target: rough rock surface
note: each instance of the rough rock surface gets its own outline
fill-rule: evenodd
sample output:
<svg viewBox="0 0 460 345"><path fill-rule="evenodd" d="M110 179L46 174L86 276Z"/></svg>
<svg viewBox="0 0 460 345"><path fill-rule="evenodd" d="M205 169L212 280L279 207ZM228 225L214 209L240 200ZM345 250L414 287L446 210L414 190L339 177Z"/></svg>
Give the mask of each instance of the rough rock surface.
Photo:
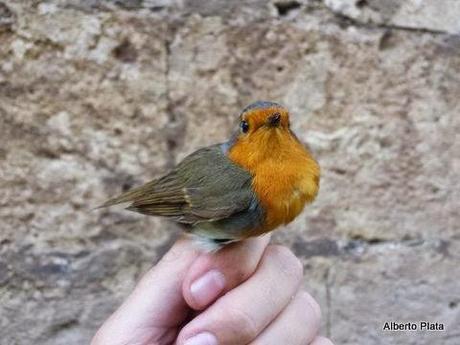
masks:
<svg viewBox="0 0 460 345"><path fill-rule="evenodd" d="M275 240L290 246L305 261L305 286L319 300L323 310L323 331L338 344L459 344L460 302L459 170L460 92L460 6L456 0L429 1L325 0L280 1L110 0L0 0L0 344L86 344L98 326L129 292L141 274L169 247L176 235L173 226L163 221L117 210L89 211L104 199L162 173L176 161L201 146L223 140L235 124L235 117L243 106L257 99L276 100L291 108L294 129L316 154L323 171L319 199L299 219L275 236ZM383 332L384 321L425 321L445 323L445 332Z"/></svg>

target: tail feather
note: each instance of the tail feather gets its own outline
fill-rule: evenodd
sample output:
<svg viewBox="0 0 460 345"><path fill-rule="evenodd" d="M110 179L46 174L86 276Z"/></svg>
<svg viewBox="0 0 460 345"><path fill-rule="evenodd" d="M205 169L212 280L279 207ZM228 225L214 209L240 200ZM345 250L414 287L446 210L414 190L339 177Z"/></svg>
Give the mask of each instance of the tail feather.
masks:
<svg viewBox="0 0 460 345"><path fill-rule="evenodd" d="M116 197L110 199L105 202L101 205L98 206L94 209L98 209L108 207L122 203L133 202L143 196L149 191L153 188L157 181L155 180L136 188L130 190Z"/></svg>

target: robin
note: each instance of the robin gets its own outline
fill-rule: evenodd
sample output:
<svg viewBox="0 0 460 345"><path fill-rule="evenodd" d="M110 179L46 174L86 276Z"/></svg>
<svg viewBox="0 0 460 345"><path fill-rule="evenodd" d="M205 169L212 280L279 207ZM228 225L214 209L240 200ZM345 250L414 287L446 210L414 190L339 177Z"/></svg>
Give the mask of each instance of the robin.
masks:
<svg viewBox="0 0 460 345"><path fill-rule="evenodd" d="M227 142L199 149L185 158L166 175L109 200L99 207L106 207L122 203L130 203L126 209L148 215L163 216L185 225L185 231L193 235L213 250L217 249L228 243L263 234L273 230L283 224L288 224L303 210L304 206L314 200L319 190L320 168L308 149L300 142L290 128L289 115L288 110L277 103L265 101L258 101L243 109L239 117L239 127Z"/></svg>

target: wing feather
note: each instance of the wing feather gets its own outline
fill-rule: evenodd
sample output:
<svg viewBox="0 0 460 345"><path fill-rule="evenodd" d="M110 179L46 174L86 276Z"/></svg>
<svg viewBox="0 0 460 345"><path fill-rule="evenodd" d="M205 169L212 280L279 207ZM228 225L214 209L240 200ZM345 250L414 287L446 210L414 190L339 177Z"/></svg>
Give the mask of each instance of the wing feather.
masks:
<svg viewBox="0 0 460 345"><path fill-rule="evenodd" d="M221 149L220 145L215 145L195 152L188 156L169 173L162 177L107 201L100 207L105 207L127 202L131 202L128 210L150 215L170 217L180 222L190 224L213 221L226 218L249 207L253 196L251 185L251 175L245 170L231 162Z"/></svg>

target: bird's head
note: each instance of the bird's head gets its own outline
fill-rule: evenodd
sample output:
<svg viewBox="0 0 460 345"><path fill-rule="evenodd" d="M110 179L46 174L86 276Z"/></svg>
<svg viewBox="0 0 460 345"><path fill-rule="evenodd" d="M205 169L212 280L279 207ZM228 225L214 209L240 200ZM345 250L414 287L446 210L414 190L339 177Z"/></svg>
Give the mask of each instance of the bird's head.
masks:
<svg viewBox="0 0 460 345"><path fill-rule="evenodd" d="M283 132L289 133L289 114L286 108L274 102L262 101L258 101L246 107L240 114L239 132L238 139L241 140L249 140L252 138L266 136L278 133L279 136Z"/></svg>
<svg viewBox="0 0 460 345"><path fill-rule="evenodd" d="M241 165L249 168L258 164L267 159L276 159L286 155L293 154L296 149L302 146L298 140L290 129L289 118L289 113L287 109L277 103L265 101L258 101L248 106L241 112L239 120L239 128L233 138L230 150L230 157Z"/></svg>

